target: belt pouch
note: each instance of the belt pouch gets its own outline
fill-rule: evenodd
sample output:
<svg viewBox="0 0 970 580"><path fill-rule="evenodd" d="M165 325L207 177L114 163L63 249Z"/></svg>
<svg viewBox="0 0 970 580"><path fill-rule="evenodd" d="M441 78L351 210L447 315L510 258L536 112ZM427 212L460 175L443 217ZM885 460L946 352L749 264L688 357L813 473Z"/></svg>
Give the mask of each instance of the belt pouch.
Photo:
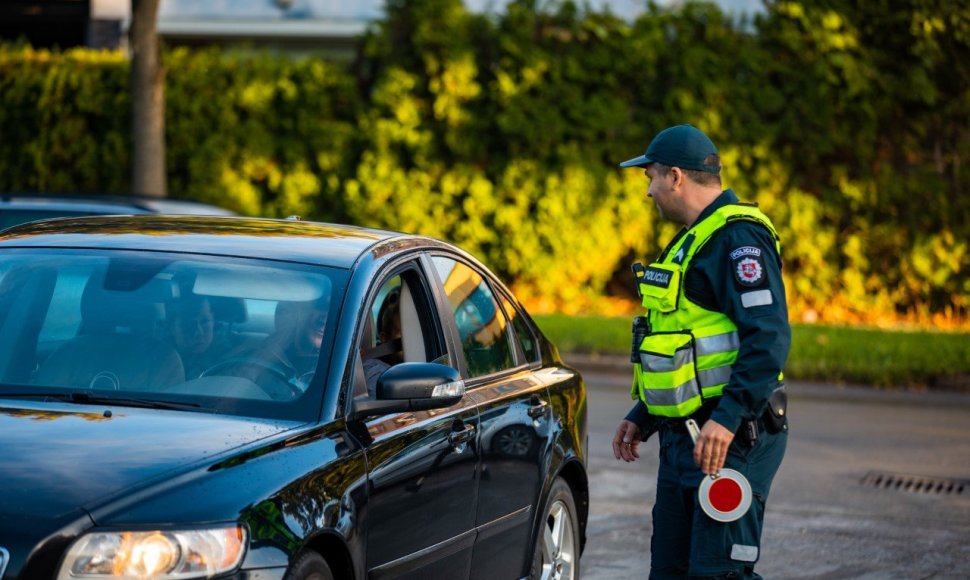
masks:
<svg viewBox="0 0 970 580"><path fill-rule="evenodd" d="M762 417L766 431L770 434L774 434L787 430L788 426L787 421L787 391L783 385L774 391L769 399L766 410Z"/></svg>

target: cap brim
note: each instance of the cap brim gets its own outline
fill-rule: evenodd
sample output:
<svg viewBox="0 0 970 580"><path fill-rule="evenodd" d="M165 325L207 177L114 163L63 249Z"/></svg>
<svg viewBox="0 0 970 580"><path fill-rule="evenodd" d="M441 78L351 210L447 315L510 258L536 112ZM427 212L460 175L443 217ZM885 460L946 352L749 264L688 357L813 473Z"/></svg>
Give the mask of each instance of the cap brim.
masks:
<svg viewBox="0 0 970 580"><path fill-rule="evenodd" d="M619 164L619 167L623 168L634 167L645 167L655 162L650 159L645 155L642 155L637 157L630 159Z"/></svg>

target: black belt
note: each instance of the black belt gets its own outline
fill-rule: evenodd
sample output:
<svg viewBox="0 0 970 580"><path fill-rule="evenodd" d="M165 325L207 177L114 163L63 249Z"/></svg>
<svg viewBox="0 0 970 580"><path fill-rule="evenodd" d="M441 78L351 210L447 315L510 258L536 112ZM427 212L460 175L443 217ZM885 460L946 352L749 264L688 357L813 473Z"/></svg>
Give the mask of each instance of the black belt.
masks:
<svg viewBox="0 0 970 580"><path fill-rule="evenodd" d="M687 417L665 420L662 427L674 432L687 434L688 430L686 426L686 421L693 418L699 427L702 427L705 422L709 419L714 407L716 407L716 400L714 405L705 405ZM734 437L750 445L756 440L761 433L765 432L765 425L761 417L755 420L742 421Z"/></svg>
<svg viewBox="0 0 970 580"><path fill-rule="evenodd" d="M689 419L693 419L700 427L707 421L719 402L719 398L711 401L707 401L703 406L687 417L681 418L664 419L663 427L675 432L682 433L688 433L686 422Z"/></svg>
<svg viewBox="0 0 970 580"><path fill-rule="evenodd" d="M681 433L688 433L686 426L686 418L682 419L668 420L664 422L663 426L671 431ZM765 430L765 426L763 420L760 418L754 421L759 431L760 432ZM743 421L741 426L738 431L739 434L744 428L746 423L752 422L753 421ZM703 423L696 420L699 428L703 426Z"/></svg>

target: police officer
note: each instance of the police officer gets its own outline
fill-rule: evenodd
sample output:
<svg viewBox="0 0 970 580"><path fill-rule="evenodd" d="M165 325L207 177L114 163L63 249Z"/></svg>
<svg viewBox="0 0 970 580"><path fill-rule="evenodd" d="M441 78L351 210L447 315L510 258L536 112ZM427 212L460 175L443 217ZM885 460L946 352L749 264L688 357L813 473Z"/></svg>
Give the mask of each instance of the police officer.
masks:
<svg viewBox="0 0 970 580"><path fill-rule="evenodd" d="M754 205L740 203L733 190L721 190L719 150L704 133L688 124L662 130L650 143L645 154L621 163L621 167L641 167L650 181L646 195L652 198L661 216L684 226L652 265L638 268L638 288L647 311L635 325L633 398L638 401L616 430L613 445L615 457L628 462L637 460L639 443L659 431L660 459L651 544L651 579L680 578L760 578L753 570L759 558L764 507L773 478L783 458L787 440L787 419L781 371L791 345L778 236L770 220ZM698 507L698 487L705 475L715 475L724 467L737 470L750 481L754 498L745 515L733 522L715 522ZM702 427L695 445L684 424L691 417Z"/></svg>

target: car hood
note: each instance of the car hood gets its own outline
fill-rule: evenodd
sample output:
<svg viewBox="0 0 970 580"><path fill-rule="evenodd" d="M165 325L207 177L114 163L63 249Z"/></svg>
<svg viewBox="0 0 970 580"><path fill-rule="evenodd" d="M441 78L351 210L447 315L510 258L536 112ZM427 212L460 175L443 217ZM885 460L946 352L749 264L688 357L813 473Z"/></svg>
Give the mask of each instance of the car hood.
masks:
<svg viewBox="0 0 970 580"><path fill-rule="evenodd" d="M234 417L191 412L119 407L1 400L0 405L0 472L3 476L0 486L0 519L38 518L60 520L80 515L82 509L90 509L121 491L158 478L168 477L206 460L212 460L228 451L294 428L300 423Z"/></svg>

